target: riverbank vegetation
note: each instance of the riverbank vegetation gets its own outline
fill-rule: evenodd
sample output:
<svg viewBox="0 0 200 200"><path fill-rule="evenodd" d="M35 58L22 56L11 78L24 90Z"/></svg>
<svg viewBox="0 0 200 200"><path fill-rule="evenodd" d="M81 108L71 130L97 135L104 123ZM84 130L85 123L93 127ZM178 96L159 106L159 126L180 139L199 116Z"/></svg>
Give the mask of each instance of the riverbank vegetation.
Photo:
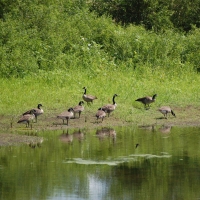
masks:
<svg viewBox="0 0 200 200"><path fill-rule="evenodd" d="M161 23L158 28L154 29L155 26L146 27L145 23L122 23L106 11L100 13L96 5L86 1L37 1L5 1L1 5L2 14L0 24L1 29L0 36L1 47L0 52L0 83L1 87L0 106L0 114L17 116L27 109L42 103L46 114L59 112L77 104L82 98L84 86L88 88L88 93L96 95L98 99L90 109L93 113L102 105L111 102L113 94L118 93L116 100L118 107L114 115L134 121L138 115L142 118L144 111L143 106L134 100L147 95L158 94L157 102L152 105L153 110L162 105L169 105L173 107L199 106L200 82L198 71L200 60L200 33L197 21L190 18L190 26L186 29L170 22L171 26L166 27ZM197 0L196 9L199 9ZM195 6L191 4L191 9Z"/></svg>

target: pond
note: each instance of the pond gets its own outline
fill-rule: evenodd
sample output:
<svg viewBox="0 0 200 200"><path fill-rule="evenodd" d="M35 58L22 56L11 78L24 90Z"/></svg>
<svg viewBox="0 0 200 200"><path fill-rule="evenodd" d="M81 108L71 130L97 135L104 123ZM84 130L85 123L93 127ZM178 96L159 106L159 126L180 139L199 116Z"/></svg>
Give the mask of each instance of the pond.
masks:
<svg viewBox="0 0 200 200"><path fill-rule="evenodd" d="M41 199L56 199L96 199L162 199L200 199L200 128L196 127L181 128L179 127L150 127L107 127L90 130L85 129L81 130L67 129L52 131L42 131L37 133L37 135L44 138L43 143L39 144L3 147L0 148L0 189L1 187L0 199Z"/></svg>

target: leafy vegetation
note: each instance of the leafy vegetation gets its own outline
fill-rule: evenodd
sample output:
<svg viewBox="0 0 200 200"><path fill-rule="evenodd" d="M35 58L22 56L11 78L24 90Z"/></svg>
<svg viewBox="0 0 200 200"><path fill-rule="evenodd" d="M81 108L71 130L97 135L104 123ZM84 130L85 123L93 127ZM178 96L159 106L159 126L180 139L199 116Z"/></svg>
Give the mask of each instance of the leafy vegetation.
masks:
<svg viewBox="0 0 200 200"><path fill-rule="evenodd" d="M199 37L200 39L199 29L195 29L185 36L182 32L177 33L172 28L171 30L165 29L165 32L157 34L151 31L146 31L143 27L131 25L124 27L117 25L109 18L104 16L98 18L95 13L89 12L89 6L83 1L61 1L57 2L51 1L33 1L24 1L14 2L6 1L10 6L4 6L5 10L10 12L5 12L0 23L1 31L0 36L1 46L0 55L1 59L0 72L1 77L23 77L31 73L37 73L38 70L51 71L56 69L60 69L64 70L69 69L84 69L95 70L107 68L121 68L140 67L144 65L152 67L160 66L164 68L179 68L183 65L189 65L190 68L198 67L199 60L199 56L195 56L200 52Z"/></svg>
<svg viewBox="0 0 200 200"><path fill-rule="evenodd" d="M168 0L133 0L129 1L123 0L112 0L108 1L100 0L92 0L91 10L95 10L100 16L104 14L111 15L116 22L120 22L124 24L134 23L138 25L142 24L148 29L154 29L155 31L159 31L174 27L182 30L187 31L191 30L192 26L193 25L199 28L200 24L200 19L199 15L200 7L200 1L198 0L190 1L190 2L183 0L174 0L176 1Z"/></svg>

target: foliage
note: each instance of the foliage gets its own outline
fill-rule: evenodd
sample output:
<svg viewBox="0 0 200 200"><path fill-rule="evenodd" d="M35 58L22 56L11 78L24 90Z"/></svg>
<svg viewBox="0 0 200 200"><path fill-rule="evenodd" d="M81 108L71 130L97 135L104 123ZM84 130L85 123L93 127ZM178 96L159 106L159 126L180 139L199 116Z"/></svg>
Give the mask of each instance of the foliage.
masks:
<svg viewBox="0 0 200 200"><path fill-rule="evenodd" d="M0 23L1 30L0 35L0 44L1 42L0 57L1 61L0 68L0 77L24 77L30 74L37 74L39 70L49 71L60 70L85 70L94 76L97 72L107 69L111 70L116 69L123 70L129 68L134 69L138 67L148 66L153 68L157 67L178 70L186 65L191 68L198 68L199 58L199 29L193 27L193 30L186 35L181 32L176 32L172 29L157 33L153 31L147 31L141 26L130 25L123 27L116 24L108 17L104 16L99 17L94 13L89 12L87 4L83 1L47 1L20 1L14 2L7 1L5 8L9 8L9 12L5 10L3 17ZM162 19L152 15L151 21ZM155 2L154 7L158 6Z"/></svg>
<svg viewBox="0 0 200 200"><path fill-rule="evenodd" d="M199 17L200 9L200 1L198 0L189 1L185 0L178 0L174 1L170 1L171 3L171 10L173 10L173 15L171 16L171 20L175 27L179 28L182 30L188 31L192 29L193 26L200 27L200 15Z"/></svg>
<svg viewBox="0 0 200 200"><path fill-rule="evenodd" d="M156 31L164 30L167 28L171 28L173 27L187 31L191 30L191 25L196 25L194 26L200 27L200 19L199 15L200 7L200 1L198 0L187 2L189 1L183 0L174 0L176 1L170 0L134 0L130 1L122 0L111 0L107 1L101 0L93 0L91 4L91 11L95 10L100 16L104 14L110 15L116 22L120 22L124 24L134 23L137 25L144 24L147 29L152 29Z"/></svg>

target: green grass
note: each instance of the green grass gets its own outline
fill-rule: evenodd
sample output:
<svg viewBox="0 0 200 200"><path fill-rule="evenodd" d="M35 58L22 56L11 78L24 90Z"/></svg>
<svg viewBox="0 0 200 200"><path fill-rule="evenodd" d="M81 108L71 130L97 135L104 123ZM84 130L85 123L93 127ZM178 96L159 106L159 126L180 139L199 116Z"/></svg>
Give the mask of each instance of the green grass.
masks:
<svg viewBox="0 0 200 200"><path fill-rule="evenodd" d="M112 97L116 92L119 96L115 98L118 106L114 114L115 116L119 116L122 120L140 122L147 120L150 116L154 114L157 108L163 105L168 105L172 107L186 107L187 105L198 106L200 105L199 97L200 91L200 83L199 74L191 71L190 75L182 73L173 74L160 69L153 71L147 68L141 73L136 70L117 70L113 71L105 70L90 74L88 71L55 71L47 73L40 71L36 76L28 76L22 79L0 79L1 92L0 103L0 114L10 116L18 116L28 109L34 107L39 103L43 104L46 116L56 114L73 106L77 105L80 100L82 100L83 88L86 85L88 94L96 95L98 99L94 101L93 105L87 109L95 113L98 108L103 105L108 103L112 103ZM157 98L156 103L152 104L151 109L146 111L141 103L135 101L135 99L148 95L151 96L157 92Z"/></svg>

